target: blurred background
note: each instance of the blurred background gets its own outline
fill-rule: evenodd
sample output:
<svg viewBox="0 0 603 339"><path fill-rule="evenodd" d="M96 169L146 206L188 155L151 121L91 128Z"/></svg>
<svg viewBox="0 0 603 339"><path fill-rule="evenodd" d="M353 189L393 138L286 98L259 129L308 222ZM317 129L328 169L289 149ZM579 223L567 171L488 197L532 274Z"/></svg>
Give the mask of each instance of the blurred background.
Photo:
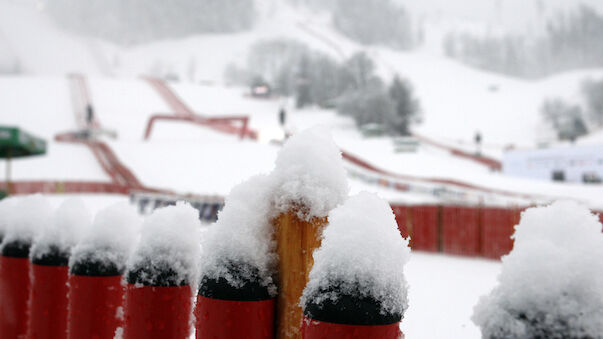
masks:
<svg viewBox="0 0 603 339"><path fill-rule="evenodd" d="M327 126L342 152L352 193L365 190L377 193L392 204L402 231L407 219L402 206L461 206L518 209L561 199L575 200L597 211L603 209L603 2L599 0L174 0L0 0L0 151L1 195L43 193L56 202L77 194L94 211L118 201L130 200L142 214L183 199L192 202L205 222L214 222L231 187L253 175L270 171L280 147L287 137L315 125ZM412 305L403 325L407 338L479 337L479 332L469 319L477 297L493 286L499 263L425 256L409 265ZM503 238L508 242L515 222L511 221Z"/></svg>

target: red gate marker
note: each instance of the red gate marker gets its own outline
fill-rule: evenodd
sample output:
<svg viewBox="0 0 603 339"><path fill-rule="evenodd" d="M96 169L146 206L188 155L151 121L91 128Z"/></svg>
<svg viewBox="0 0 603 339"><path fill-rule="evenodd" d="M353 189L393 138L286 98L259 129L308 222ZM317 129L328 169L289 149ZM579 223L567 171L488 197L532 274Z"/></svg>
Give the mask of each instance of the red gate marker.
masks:
<svg viewBox="0 0 603 339"><path fill-rule="evenodd" d="M30 309L28 332L27 339L34 339L40 338L51 339L64 339L67 335L67 311L68 301L67 297L68 291L68 266L54 266L31 264L32 270Z"/></svg>
<svg viewBox="0 0 603 339"><path fill-rule="evenodd" d="M122 275L110 276L93 276L69 275L68 338L72 339L91 338L100 339L113 339L117 328L122 325L122 321L119 316L119 308L122 306L124 294L124 287L122 284Z"/></svg>
<svg viewBox="0 0 603 339"><path fill-rule="evenodd" d="M0 256L0 338L13 339L24 338L27 330L28 306L28 302L30 291L30 274L29 276L30 263L28 258Z"/></svg>
<svg viewBox="0 0 603 339"><path fill-rule="evenodd" d="M196 322L196 339L222 338L269 339L274 339L274 316L276 299L272 299L257 301L235 301L214 299L208 298L198 295L195 312Z"/></svg>
<svg viewBox="0 0 603 339"><path fill-rule="evenodd" d="M193 291L189 285L181 286L160 287L154 286L137 286L133 284L128 284L126 294L126 300L125 304L126 312L126 322L124 326L124 339L151 338L160 338L181 339L189 338L192 330L191 325Z"/></svg>
<svg viewBox="0 0 603 339"><path fill-rule="evenodd" d="M400 322L386 325L348 325L325 322L313 320L304 317L302 325L302 338L305 339L388 339L394 339L405 338L400 329Z"/></svg>

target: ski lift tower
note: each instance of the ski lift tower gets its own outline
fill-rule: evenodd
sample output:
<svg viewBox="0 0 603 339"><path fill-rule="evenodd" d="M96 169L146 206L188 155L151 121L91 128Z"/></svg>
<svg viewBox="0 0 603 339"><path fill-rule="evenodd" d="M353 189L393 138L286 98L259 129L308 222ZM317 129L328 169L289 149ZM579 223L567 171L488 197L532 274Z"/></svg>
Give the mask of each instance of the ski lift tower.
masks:
<svg viewBox="0 0 603 339"><path fill-rule="evenodd" d="M0 197L11 193L10 185L11 171L11 159L45 154L46 152L46 141L40 138L38 138L16 127L0 126L0 158L6 159L6 192L0 192Z"/></svg>

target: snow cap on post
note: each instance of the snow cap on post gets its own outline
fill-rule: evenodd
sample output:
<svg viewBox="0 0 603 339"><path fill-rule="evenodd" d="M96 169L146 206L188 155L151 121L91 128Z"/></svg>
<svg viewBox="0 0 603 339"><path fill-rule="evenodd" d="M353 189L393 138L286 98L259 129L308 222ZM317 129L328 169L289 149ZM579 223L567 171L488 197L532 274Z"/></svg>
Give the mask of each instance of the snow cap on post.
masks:
<svg viewBox="0 0 603 339"><path fill-rule="evenodd" d="M94 276L109 276L122 274L137 234L140 223L140 219L136 212L135 208L127 203L118 203L102 210L95 216L93 224L83 236L80 242L74 247L69 263L71 274Z"/></svg>
<svg viewBox="0 0 603 339"><path fill-rule="evenodd" d="M64 201L54 213L53 217L48 226L36 238L31 250L31 259L33 263L61 265L67 265L71 251L80 239L82 235L88 228L91 222L91 215L82 200L78 198L72 198Z"/></svg>
<svg viewBox="0 0 603 339"><path fill-rule="evenodd" d="M202 246L201 274L203 278L200 294L209 297L219 297L212 292L209 284L219 283L231 286L235 290L246 290L252 286L256 286L254 294L261 290L260 295L239 296L242 300L247 298L272 297L276 296L276 288L272 278L275 273L276 256L274 252L273 229L270 222L273 215L271 200L271 195L273 184L269 176L258 175L234 187L225 200L225 206L218 216L218 221L207 230L201 240Z"/></svg>
<svg viewBox="0 0 603 339"><path fill-rule="evenodd" d="M2 255L21 257L28 257L31 246L35 238L51 221L53 210L51 206L45 197L39 194L19 198L8 213L8 227L3 241L2 250Z"/></svg>
<svg viewBox="0 0 603 339"><path fill-rule="evenodd" d="M141 238L128 262L128 283L133 284L141 284L147 286L180 286L189 285L197 287L197 282L199 278L200 236L201 225L198 216L198 211L187 203L179 202L174 206L169 206L155 210L143 223L141 233Z"/></svg>
<svg viewBox="0 0 603 339"><path fill-rule="evenodd" d="M599 338L603 332L603 252L603 241L602 226L597 217L585 207L570 201L560 201L548 206L528 209L522 213L521 220L514 235L515 242L513 251L502 259L502 270L498 278L499 284L489 295L482 297L474 309L473 322L480 327L484 338L536 338Z"/></svg>
<svg viewBox="0 0 603 339"><path fill-rule="evenodd" d="M295 135L288 140L278 154L272 175L275 185L273 194L275 206L279 212L283 213L301 208L298 212L298 218L305 220L309 220L314 217L326 217L331 210L344 201L349 191L349 187L346 178L346 172L343 166L341 152L334 142L328 129L324 127L313 127Z"/></svg>
<svg viewBox="0 0 603 339"><path fill-rule="evenodd" d="M0 200L0 245L2 242L2 240L8 230L10 223L10 216L16 205L17 201L18 201L16 197L8 197Z"/></svg>
<svg viewBox="0 0 603 339"><path fill-rule="evenodd" d="M306 316L314 320L337 323L359 325L379 325L399 322L408 306L407 297L407 284L402 270L410 256L409 242L400 235L393 213L388 203L371 193L363 192L346 200L343 205L332 210L329 216L329 223L323 232L322 246L314 252L314 264L309 276L309 281L303 293L301 304Z"/></svg>

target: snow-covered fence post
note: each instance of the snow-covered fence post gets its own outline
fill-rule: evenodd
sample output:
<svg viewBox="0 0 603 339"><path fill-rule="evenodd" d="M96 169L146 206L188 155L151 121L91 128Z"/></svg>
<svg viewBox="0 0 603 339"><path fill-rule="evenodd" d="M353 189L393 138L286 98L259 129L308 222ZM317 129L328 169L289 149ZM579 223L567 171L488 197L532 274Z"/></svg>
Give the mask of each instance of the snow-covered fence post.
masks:
<svg viewBox="0 0 603 339"><path fill-rule="evenodd" d="M322 230L327 221L329 211L345 200L349 190L339 148L335 144L326 129L314 128L294 136L284 145L277 158L275 168L271 176L274 184L273 201L278 215L273 219L276 244L276 252L278 256L277 283L279 288L276 324L276 338L282 339L301 338L302 312L300 305L300 299L313 265L313 251L320 246Z"/></svg>
<svg viewBox="0 0 603 339"><path fill-rule="evenodd" d="M520 222L515 228L515 240L514 247L510 254L502 258L502 269L498 279L499 284L487 295L482 297L474 309L472 320L481 330L482 338L600 338L603 331L603 251L603 241L602 226L597 217L586 208L570 201L560 201L545 207L530 208L522 213Z"/></svg>
<svg viewBox="0 0 603 339"><path fill-rule="evenodd" d="M123 332L123 339L154 338L186 339L191 336L192 300L198 286L200 249L199 236L201 226L197 210L184 202L176 205L157 209L143 223L141 239L127 265L127 285L125 305L125 321Z"/></svg>
<svg viewBox="0 0 603 339"><path fill-rule="evenodd" d="M91 217L82 201L75 199L70 199L63 202L50 221L50 225L41 232L40 236L36 238L32 247L30 256L32 265L29 324L27 334L27 338L37 338L62 339L67 337L68 275L68 263L71 250L80 238L80 234L89 227Z"/></svg>
<svg viewBox="0 0 603 339"><path fill-rule="evenodd" d="M274 339L274 322L276 287L273 281L275 273L276 259L272 237L272 228L270 223L271 205L270 197L271 181L267 176L256 176L235 187L226 199L224 208L220 213L218 221L205 232L202 238L201 281L195 311L197 339L214 338Z"/></svg>
<svg viewBox="0 0 603 339"><path fill-rule="evenodd" d="M134 208L125 203L111 206L99 212L95 217L93 224L73 250L69 263L68 324L68 338L72 339L87 338L110 339L114 337L116 330L123 323L123 307L124 287L122 279L128 257L135 237L139 219Z"/></svg>
<svg viewBox="0 0 603 339"><path fill-rule="evenodd" d="M10 203L11 209L8 221L8 228L2 243L0 262L0 338L22 338L26 336L29 311L28 309L31 283L30 278L30 264L29 259L30 249L34 238L52 215L52 209L46 200L40 195L19 198L16 202Z"/></svg>
<svg viewBox="0 0 603 339"><path fill-rule="evenodd" d="M400 322L407 307L407 287L402 268L411 256L407 240L401 237L393 214L389 204L370 193L362 193L351 198L343 205L334 209L329 215L329 225L324 229L322 245L314 254L314 264L301 301L304 311L304 319L302 327L302 338L307 339L329 338L334 339L357 339L370 338L397 339L401 337Z"/></svg>

